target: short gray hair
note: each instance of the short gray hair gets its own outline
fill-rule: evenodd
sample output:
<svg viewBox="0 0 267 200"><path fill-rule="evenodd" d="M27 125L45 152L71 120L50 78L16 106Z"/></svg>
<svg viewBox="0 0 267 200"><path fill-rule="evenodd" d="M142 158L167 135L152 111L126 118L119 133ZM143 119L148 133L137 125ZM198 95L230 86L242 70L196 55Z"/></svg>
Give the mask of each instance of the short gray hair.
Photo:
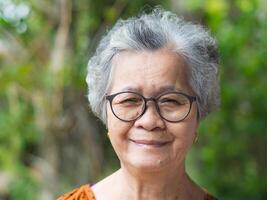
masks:
<svg viewBox="0 0 267 200"><path fill-rule="evenodd" d="M114 26L101 40L94 54L89 61L88 66L88 70L86 79L89 89L88 98L92 110L106 125L106 110L105 97L111 81L112 58L121 51L130 50L142 51L143 50L154 50L166 47L172 45L172 49L178 54L184 58L189 69L190 74L189 81L190 86L197 97L198 110L200 119L204 118L212 111L219 106L220 101L219 88L219 80L218 76L219 58L216 42L204 28L200 25L193 24L185 21L172 12L166 11L160 8L156 8L149 14L144 13L139 16L130 18L126 20L118 20Z"/></svg>

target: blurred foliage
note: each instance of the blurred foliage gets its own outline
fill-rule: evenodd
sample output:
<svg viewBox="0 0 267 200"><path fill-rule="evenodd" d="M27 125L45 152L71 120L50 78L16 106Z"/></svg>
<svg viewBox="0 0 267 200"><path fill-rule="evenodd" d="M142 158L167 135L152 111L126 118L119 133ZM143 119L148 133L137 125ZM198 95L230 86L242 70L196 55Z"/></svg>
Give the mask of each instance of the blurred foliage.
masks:
<svg viewBox="0 0 267 200"><path fill-rule="evenodd" d="M267 199L267 160L266 156L267 110L266 98L267 72L266 68L267 42L267 3L263 0L188 0L172 1L140 0L131 1L123 0L101 0L97 1L83 0L64 0L58 1L46 0L0 0L0 186L0 199L24 200L29 199L53 199L56 194L52 191L52 197L41 197L39 192L43 190L44 179L40 167L48 163L54 163L55 158L50 158L49 154L58 155L54 165L60 186L57 195L87 181L94 182L114 170L119 165L106 137L100 136L102 142L97 143L98 148L102 149L104 159L100 162L101 168L100 173L92 172L88 174L81 174L82 180L69 179L65 177L70 175L65 164L68 153L75 154L71 148L65 151L65 147L71 145L65 141L81 144L83 140L76 137L78 130L73 124L79 124L77 119L71 120L76 108L71 106L83 104L87 108L85 78L87 61L101 37L114 22L120 17L125 18L136 14L143 8L160 4L167 9L171 9L186 18L205 25L211 29L211 33L217 38L221 56L221 87L222 101L221 109L202 122L199 132L199 139L190 154L187 163L188 170L195 180L213 193L220 199ZM63 50L63 60L58 66L52 63L57 62L57 46L62 47L58 41L61 24L62 2L70 3L66 8L70 8L71 21L68 28L65 32L68 38ZM79 165L74 168L81 172L85 169L95 169ZM59 149L48 146L50 137ZM88 149L93 154L102 155L94 152L96 148ZM105 132L104 127L100 127L100 134ZM81 159L87 160L86 152ZM67 139L61 135L71 135ZM99 126L99 124L90 124L90 126ZM43 148L50 149L48 153Z"/></svg>
<svg viewBox="0 0 267 200"><path fill-rule="evenodd" d="M265 58L267 51L267 6L266 1L250 0L225 1L221 0L195 1L186 1L186 5L187 10L193 13L201 13L202 22L204 21L218 40L221 57L221 95L222 99L220 111L215 113L203 122L199 132L200 141L192 153L194 157L190 163L194 163L197 168L192 166L192 170L196 170L196 178L206 186L213 190L215 194L222 199L267 199L267 166L266 149L267 139L266 135L267 131L267 120L266 116L267 110L266 102L267 94L266 92L267 62Z"/></svg>

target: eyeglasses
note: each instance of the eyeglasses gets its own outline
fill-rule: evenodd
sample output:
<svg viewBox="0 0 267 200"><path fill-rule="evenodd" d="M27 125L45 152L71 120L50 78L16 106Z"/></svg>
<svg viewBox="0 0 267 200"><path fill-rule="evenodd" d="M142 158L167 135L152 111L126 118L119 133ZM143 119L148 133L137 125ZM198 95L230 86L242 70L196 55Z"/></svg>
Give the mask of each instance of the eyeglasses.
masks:
<svg viewBox="0 0 267 200"><path fill-rule="evenodd" d="M160 117L165 120L169 122L179 122L183 120L187 117L190 112L193 102L196 101L196 97L192 96L179 92L170 92L161 94L157 97L147 98L138 93L134 92L125 92L121 92L110 95L106 95L106 100L108 100L110 104L111 109L114 115L119 119L126 122L130 122L135 120L141 117L145 112L147 108L147 101L154 101L155 103L156 109Z"/></svg>

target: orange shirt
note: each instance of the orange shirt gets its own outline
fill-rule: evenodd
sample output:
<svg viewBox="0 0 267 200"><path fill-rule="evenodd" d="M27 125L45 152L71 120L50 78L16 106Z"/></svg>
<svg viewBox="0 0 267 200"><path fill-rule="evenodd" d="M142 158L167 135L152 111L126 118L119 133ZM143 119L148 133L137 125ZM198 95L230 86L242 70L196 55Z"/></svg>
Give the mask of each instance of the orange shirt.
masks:
<svg viewBox="0 0 267 200"><path fill-rule="evenodd" d="M96 199L91 188L89 184L85 185L84 185L79 188L76 189L58 198L57 200L96 200ZM216 198L211 195L205 190L205 196L204 200L216 200Z"/></svg>
<svg viewBox="0 0 267 200"><path fill-rule="evenodd" d="M92 190L89 184L85 185L84 185L79 188L76 189L58 198L57 200L96 200Z"/></svg>

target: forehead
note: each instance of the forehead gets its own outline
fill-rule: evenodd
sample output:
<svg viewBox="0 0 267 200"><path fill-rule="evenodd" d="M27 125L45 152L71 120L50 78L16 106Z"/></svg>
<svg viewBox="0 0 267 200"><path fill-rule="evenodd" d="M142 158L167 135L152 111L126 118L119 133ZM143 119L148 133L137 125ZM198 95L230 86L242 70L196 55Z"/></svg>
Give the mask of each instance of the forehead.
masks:
<svg viewBox="0 0 267 200"><path fill-rule="evenodd" d="M160 50L152 51L145 50L143 51L123 51L116 55L113 59L113 63L111 88L112 92L118 92L128 90L127 88L132 88L129 90L135 90L136 92L147 93L159 92L164 88L174 88L177 90L185 91L186 92L189 88L187 83L188 75L187 66L186 66L183 58L174 52L168 49L158 49Z"/></svg>

